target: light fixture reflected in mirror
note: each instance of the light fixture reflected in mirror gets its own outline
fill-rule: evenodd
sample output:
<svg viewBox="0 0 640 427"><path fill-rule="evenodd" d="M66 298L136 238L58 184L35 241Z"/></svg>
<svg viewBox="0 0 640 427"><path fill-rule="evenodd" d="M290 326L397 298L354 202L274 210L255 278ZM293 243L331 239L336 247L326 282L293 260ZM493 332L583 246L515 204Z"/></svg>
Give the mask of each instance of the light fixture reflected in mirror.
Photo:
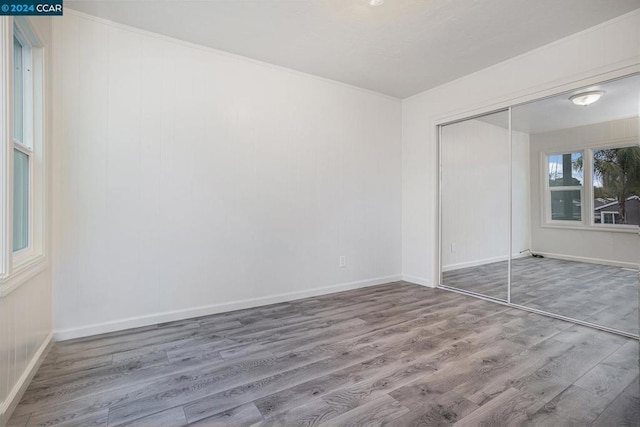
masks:
<svg viewBox="0 0 640 427"><path fill-rule="evenodd" d="M384 3L384 0L367 0L368 3L372 6L378 6Z"/></svg>
<svg viewBox="0 0 640 427"><path fill-rule="evenodd" d="M604 91L591 91L575 94L568 99L576 105L583 106L587 106L594 103L599 100L604 93Z"/></svg>

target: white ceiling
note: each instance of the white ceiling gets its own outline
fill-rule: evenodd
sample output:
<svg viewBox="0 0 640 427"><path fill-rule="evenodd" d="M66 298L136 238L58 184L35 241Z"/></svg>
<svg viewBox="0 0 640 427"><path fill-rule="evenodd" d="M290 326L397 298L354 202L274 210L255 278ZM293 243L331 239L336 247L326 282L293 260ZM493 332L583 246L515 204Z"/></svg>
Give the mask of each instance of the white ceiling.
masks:
<svg viewBox="0 0 640 427"><path fill-rule="evenodd" d="M638 116L640 112L640 75L636 75L598 85L591 86L563 94L515 107L512 111L512 127L516 130L532 133L537 133L570 128ZM592 90L601 90L606 93L596 102L588 106L576 106L568 99L571 95Z"/></svg>
<svg viewBox="0 0 640 427"><path fill-rule="evenodd" d="M640 0L387 0L380 6L372 7L364 0L169 0L66 0L66 7L139 28L357 86L400 98L407 97L497 63L640 7Z"/></svg>
<svg viewBox="0 0 640 427"><path fill-rule="evenodd" d="M512 110L512 129L533 134L571 128L632 117L638 117L640 113L640 73L628 77L583 88L570 92L516 106ZM570 95L592 90L600 90L605 92L600 100L588 106L576 106L569 99ZM508 128L508 114L506 112L492 114L477 119L497 126Z"/></svg>

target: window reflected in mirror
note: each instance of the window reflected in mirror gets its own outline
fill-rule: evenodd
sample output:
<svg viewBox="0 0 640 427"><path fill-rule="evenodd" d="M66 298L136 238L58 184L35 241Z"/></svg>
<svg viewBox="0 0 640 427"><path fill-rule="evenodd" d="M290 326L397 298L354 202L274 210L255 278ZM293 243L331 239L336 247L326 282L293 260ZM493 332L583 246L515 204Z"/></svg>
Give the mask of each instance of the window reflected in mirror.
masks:
<svg viewBox="0 0 640 427"><path fill-rule="evenodd" d="M620 148L597 149L593 151L593 198L594 202L593 217L594 224L622 225L640 225L640 146L629 146Z"/></svg>

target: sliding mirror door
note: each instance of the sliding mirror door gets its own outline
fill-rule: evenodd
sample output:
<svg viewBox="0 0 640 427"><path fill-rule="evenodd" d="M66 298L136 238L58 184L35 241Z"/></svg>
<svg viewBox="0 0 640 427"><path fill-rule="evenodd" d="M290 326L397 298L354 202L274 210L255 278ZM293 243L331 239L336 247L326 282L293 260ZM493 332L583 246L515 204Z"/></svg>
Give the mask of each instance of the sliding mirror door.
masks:
<svg viewBox="0 0 640 427"><path fill-rule="evenodd" d="M635 335L639 334L638 301L638 264L640 256L640 239L638 235L640 220L640 157L639 134L640 76L636 75L518 106L512 108L512 233L513 259L511 265L511 303Z"/></svg>
<svg viewBox="0 0 640 427"><path fill-rule="evenodd" d="M478 294L482 296L506 301L508 297L509 219L510 206L509 201L509 115L507 110L441 126L439 143L441 168L440 207L441 233L440 237L441 285Z"/></svg>

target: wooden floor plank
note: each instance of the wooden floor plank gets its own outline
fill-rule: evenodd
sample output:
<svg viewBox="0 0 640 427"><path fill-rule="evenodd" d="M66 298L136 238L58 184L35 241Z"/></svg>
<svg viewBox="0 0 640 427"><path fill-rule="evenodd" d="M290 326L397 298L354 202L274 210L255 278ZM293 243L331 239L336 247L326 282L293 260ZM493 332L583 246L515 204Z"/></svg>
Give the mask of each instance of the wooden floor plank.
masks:
<svg viewBox="0 0 640 427"><path fill-rule="evenodd" d="M185 404L185 412L190 423L242 404L251 402L266 396L307 381L311 377L322 376L338 369L342 366L360 363L364 360L370 360L380 355L374 347L366 347L352 352L347 352L313 363L272 376L244 384L231 390L226 390Z"/></svg>
<svg viewBox="0 0 640 427"><path fill-rule="evenodd" d="M122 424L123 426L154 427L170 427L180 425L180 426L188 424L183 409L180 405L179 407L170 408L165 410L133 420L130 423ZM109 426L113 425L110 419L109 421Z"/></svg>
<svg viewBox="0 0 640 427"><path fill-rule="evenodd" d="M401 405L399 402L387 395L384 395L379 398L365 404L334 418L327 421L320 425L343 426L382 426L407 413L409 409Z"/></svg>
<svg viewBox="0 0 640 427"><path fill-rule="evenodd" d="M598 417L592 425L602 427L614 426L627 427L636 427L640 425L640 377L637 376L627 388L624 392L619 395Z"/></svg>
<svg viewBox="0 0 640 427"><path fill-rule="evenodd" d="M263 421L263 416L253 403L248 403L222 412L189 424L189 426L215 426L219 425L236 426L249 426Z"/></svg>
<svg viewBox="0 0 640 427"><path fill-rule="evenodd" d="M476 410L478 406L456 393L453 391L441 394L428 399L424 398L416 407L388 424L391 426L397 427L418 426L447 426L456 422ZM404 403L401 399L399 402Z"/></svg>
<svg viewBox="0 0 640 427"><path fill-rule="evenodd" d="M589 425L594 422L599 415L606 409L610 401L582 388L572 385L559 394L539 409L537 413L552 413L558 415L575 423L575 425ZM536 414L530 416L535 419Z"/></svg>
<svg viewBox="0 0 640 427"><path fill-rule="evenodd" d="M178 321L55 344L15 411L9 425L28 426L187 425L321 425L480 425L638 425L640 394L638 383L638 341L449 292L398 282L318 297ZM604 297L596 309L605 311L610 299ZM566 305L573 310L585 309L577 300ZM528 269L530 280L541 280ZM527 291L534 302L534 290Z"/></svg>
<svg viewBox="0 0 640 427"><path fill-rule="evenodd" d="M519 425L524 423L529 417L528 411L531 406L535 404L535 397L511 387L489 402L469 414L456 423L456 426L465 427L465 426L474 427L482 425L503 426Z"/></svg>

